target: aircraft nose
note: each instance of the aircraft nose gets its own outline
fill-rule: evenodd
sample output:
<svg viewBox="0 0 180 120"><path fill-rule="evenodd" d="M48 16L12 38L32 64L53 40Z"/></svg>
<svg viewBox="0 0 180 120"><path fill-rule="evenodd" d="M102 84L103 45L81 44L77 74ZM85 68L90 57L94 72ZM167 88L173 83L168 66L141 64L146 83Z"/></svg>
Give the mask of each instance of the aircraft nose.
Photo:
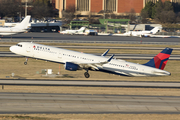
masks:
<svg viewBox="0 0 180 120"><path fill-rule="evenodd" d="M8 49L12 52L14 52L14 46L12 46Z"/></svg>

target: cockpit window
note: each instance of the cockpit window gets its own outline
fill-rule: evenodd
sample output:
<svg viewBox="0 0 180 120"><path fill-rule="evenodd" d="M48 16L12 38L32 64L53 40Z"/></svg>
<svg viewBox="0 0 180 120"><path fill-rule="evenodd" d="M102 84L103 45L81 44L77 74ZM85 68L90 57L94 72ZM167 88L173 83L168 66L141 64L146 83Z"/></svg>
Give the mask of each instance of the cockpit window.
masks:
<svg viewBox="0 0 180 120"><path fill-rule="evenodd" d="M20 44L16 44L16 46L22 47L22 45Z"/></svg>

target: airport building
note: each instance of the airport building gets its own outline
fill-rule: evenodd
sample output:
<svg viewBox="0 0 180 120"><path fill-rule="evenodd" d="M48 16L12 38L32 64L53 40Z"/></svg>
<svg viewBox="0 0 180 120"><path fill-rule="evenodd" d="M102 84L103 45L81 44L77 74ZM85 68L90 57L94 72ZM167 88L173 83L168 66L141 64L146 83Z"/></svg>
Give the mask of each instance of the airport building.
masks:
<svg viewBox="0 0 180 120"><path fill-rule="evenodd" d="M72 9L74 6L76 13L74 14L78 14L86 16L90 14L90 13L97 14L101 11L111 11L111 13L117 14L117 15L129 13L133 11L138 15L145 6L146 3L150 1L151 1L155 3L159 0L57 0L55 1L56 5L55 4L56 9L59 9L59 17L61 18L63 17L62 12L68 9ZM172 2L174 7L176 7L175 9L180 11L180 0L161 0L162 2L167 1L168 1Z"/></svg>

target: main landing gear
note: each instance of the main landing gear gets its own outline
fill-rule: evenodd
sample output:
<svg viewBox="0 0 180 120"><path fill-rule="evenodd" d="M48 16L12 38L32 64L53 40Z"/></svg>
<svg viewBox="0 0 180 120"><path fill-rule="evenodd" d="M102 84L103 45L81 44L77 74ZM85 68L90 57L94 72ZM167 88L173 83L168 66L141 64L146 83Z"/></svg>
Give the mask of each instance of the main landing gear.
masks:
<svg viewBox="0 0 180 120"><path fill-rule="evenodd" d="M86 70L86 72L84 74L85 77L88 78L90 77L90 73L89 75L88 70Z"/></svg>
<svg viewBox="0 0 180 120"><path fill-rule="evenodd" d="M27 65L28 58L26 58L26 62L25 60L24 65Z"/></svg>

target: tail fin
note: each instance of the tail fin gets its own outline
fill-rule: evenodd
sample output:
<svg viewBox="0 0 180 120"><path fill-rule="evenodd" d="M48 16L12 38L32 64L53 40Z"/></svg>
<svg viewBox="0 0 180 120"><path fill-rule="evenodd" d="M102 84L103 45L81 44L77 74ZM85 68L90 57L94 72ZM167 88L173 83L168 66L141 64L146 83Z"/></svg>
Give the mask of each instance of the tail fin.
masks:
<svg viewBox="0 0 180 120"><path fill-rule="evenodd" d="M171 48L165 48L162 52L157 55L148 62L145 64L144 65L156 68L164 70L163 69L165 68L165 64L166 65L169 58L171 54L173 49Z"/></svg>
<svg viewBox="0 0 180 120"><path fill-rule="evenodd" d="M22 22L14 27L15 28L23 29L27 29L28 27L31 16L29 15L25 17Z"/></svg>
<svg viewBox="0 0 180 120"><path fill-rule="evenodd" d="M78 30L80 31L84 31L86 27L82 27Z"/></svg>
<svg viewBox="0 0 180 120"><path fill-rule="evenodd" d="M162 27L156 27L152 29L151 32L152 34L156 34L161 28Z"/></svg>

